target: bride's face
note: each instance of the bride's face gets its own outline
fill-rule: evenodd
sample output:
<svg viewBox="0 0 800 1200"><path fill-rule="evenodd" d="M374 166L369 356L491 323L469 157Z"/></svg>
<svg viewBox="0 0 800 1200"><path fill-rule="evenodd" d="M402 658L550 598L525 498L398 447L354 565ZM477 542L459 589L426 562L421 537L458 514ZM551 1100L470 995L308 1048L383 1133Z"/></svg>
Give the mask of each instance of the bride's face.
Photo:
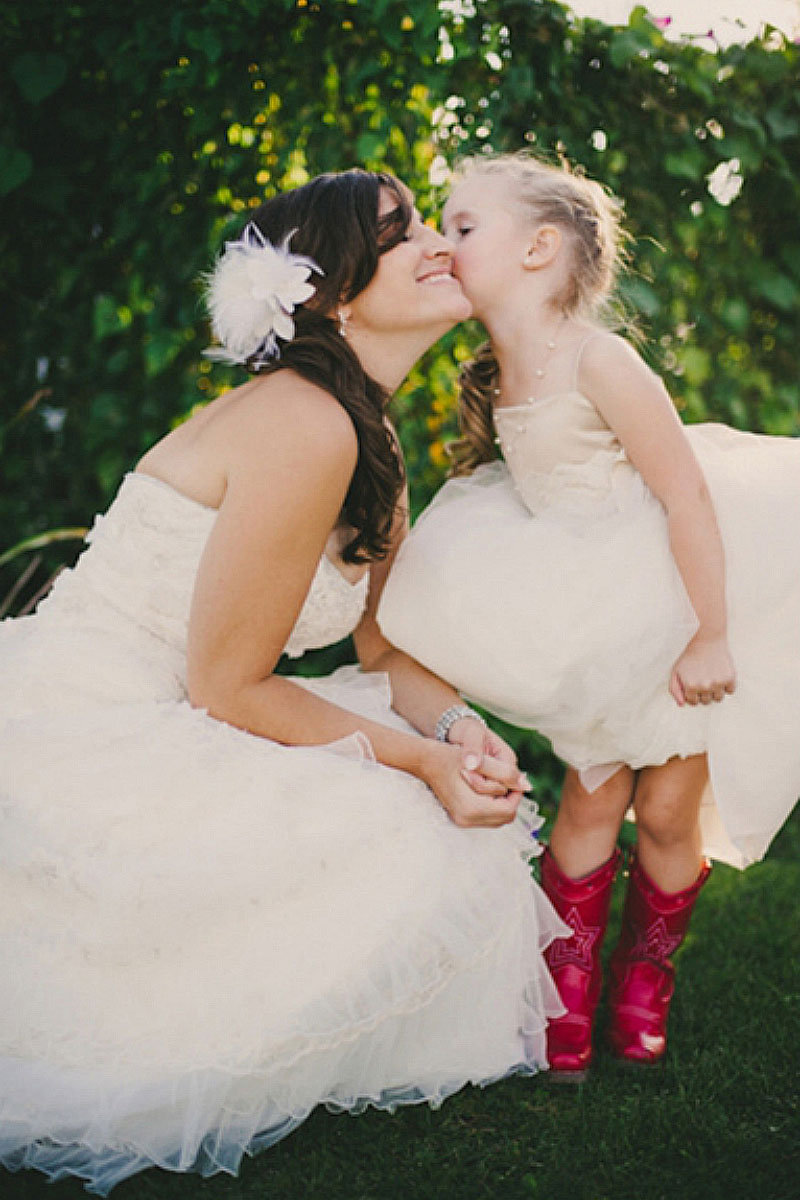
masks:
<svg viewBox="0 0 800 1200"><path fill-rule="evenodd" d="M445 237L423 222L415 209L403 241L381 255L377 271L365 289L348 304L353 326L363 332L379 333L426 332L434 340L460 321L470 316L471 306L453 272L453 249ZM387 189L381 191L379 214L385 215L397 207L397 200Z"/></svg>
<svg viewBox="0 0 800 1200"><path fill-rule="evenodd" d="M472 304L475 316L481 318L497 303L502 303L507 296L515 275L522 271L531 238L531 227L508 202L509 181L497 176L472 176L457 184L446 202L442 217L442 229L452 247L454 272Z"/></svg>

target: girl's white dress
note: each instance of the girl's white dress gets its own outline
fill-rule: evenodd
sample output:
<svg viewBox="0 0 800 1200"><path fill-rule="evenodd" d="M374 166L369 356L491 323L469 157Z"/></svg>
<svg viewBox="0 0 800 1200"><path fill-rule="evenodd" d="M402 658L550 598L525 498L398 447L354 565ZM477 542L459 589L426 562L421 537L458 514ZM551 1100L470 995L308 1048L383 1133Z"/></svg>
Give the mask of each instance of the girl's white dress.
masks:
<svg viewBox="0 0 800 1200"><path fill-rule="evenodd" d="M581 771L585 785L592 790L624 762L636 768L707 751L711 775L701 816L707 853L742 867L761 857L800 795L800 439L756 436L709 423L685 430L709 484L725 548L730 642L738 674L738 690L716 705L679 707L667 690L672 665L698 627L670 549L664 510L627 459L621 444L586 396L574 389L495 412L503 459L445 484L404 543L382 598L378 618L385 635L495 714L546 734L558 755Z"/></svg>
<svg viewBox="0 0 800 1200"><path fill-rule="evenodd" d="M545 1018L563 1011L541 956L545 945L568 932L529 876L534 817L497 831L457 829L422 782L373 762L363 736L322 748L289 748L232 728L191 707L186 699L185 648L194 574L216 514L152 478L132 473L90 535L91 546L32 617L0 623L0 1157L6 1167L33 1166L55 1177L74 1173L99 1194L150 1163L177 1170L234 1171L242 1155L286 1135L320 1102L339 1110L441 1100L464 1084L545 1067ZM292 655L343 637L357 624L365 602L366 582L353 586L323 558L287 649ZM325 679L297 681L331 700L398 728L410 729L391 709L387 679L346 668Z"/></svg>

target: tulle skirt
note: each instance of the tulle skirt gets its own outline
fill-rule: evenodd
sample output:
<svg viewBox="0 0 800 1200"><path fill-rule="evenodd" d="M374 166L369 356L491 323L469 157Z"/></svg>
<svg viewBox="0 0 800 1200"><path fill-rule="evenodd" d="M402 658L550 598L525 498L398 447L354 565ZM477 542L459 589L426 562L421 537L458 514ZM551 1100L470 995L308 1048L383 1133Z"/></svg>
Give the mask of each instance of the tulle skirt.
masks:
<svg viewBox="0 0 800 1200"><path fill-rule="evenodd" d="M557 755L580 770L588 787L594 787L625 762L635 768L660 764L672 757L708 753L711 780L701 814L707 853L742 867L761 857L800 795L800 439L762 437L706 424L685 430L709 483L725 548L730 642L738 673L737 693L712 706L678 707L667 689L672 666L698 625L671 553L664 510L629 465L603 511L590 511L570 494L533 516L520 500L505 464L498 462L445 484L403 545L384 592L378 616L385 636L457 686L465 695L513 723L537 729L551 740Z"/></svg>
<svg viewBox="0 0 800 1200"><path fill-rule="evenodd" d="M0 625L0 671L27 640L43 671L17 675L17 698L0 721L0 1164L80 1177L98 1194L151 1163L174 1170L235 1171L243 1153L268 1145L291 1131L318 1104L351 1111L425 1101L435 1105L459 1088L545 1067L545 1022L563 1010L541 955L551 938L568 933L530 877L529 858L535 851L536 814L498 831L457 829L423 783L376 763L358 737L324 748L287 748L224 725L181 701L92 699L91 669L46 689L47 637L27 620ZM401 728L408 728L391 710L387 679L345 668L324 681L297 681L338 703ZM136 676L138 655L119 648L114 670Z"/></svg>

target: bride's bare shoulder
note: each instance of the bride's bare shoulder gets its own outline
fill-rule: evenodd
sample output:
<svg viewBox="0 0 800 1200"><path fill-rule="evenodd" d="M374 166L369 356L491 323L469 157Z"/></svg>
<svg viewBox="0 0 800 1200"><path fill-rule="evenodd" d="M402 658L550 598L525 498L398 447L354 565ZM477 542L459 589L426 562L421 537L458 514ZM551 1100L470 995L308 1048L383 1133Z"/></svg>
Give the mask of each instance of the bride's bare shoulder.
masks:
<svg viewBox="0 0 800 1200"><path fill-rule="evenodd" d="M254 379L231 392L223 415L224 437L231 449L248 457L251 453L291 455L300 452L308 458L335 456L354 468L358 450L357 434L351 419L337 399L327 391L287 369Z"/></svg>
<svg viewBox="0 0 800 1200"><path fill-rule="evenodd" d="M283 487L328 479L335 491L347 486L357 463L358 441L351 419L333 395L284 369L269 376L254 379L219 396L165 436L140 459L136 469L155 476L207 506L218 509L233 480L243 481L248 489L267 487L279 478Z"/></svg>

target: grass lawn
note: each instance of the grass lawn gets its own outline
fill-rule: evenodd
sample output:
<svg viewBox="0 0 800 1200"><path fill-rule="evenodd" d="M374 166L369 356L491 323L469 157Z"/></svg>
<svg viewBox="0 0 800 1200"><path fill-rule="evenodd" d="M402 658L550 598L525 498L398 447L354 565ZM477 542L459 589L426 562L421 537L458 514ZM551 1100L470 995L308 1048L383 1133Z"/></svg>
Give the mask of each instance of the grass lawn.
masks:
<svg viewBox="0 0 800 1200"><path fill-rule="evenodd" d="M112 1193L113 1200L539 1200L799 1200L800 1189L800 810L782 831L766 860L743 874L718 865L698 903L691 933L678 957L679 987L673 1007L669 1056L665 1067L639 1070L615 1063L601 1047L592 1079L581 1087L555 1086L542 1077L510 1080L484 1090L466 1089L437 1112L415 1107L392 1115L370 1112L357 1118L318 1111L290 1138L243 1165L239 1179L219 1175L209 1180L150 1170L124 1183ZM0 1200L85 1200L86 1194L74 1180L50 1184L34 1172L0 1173ZM620 911L622 882L618 880L609 952Z"/></svg>

